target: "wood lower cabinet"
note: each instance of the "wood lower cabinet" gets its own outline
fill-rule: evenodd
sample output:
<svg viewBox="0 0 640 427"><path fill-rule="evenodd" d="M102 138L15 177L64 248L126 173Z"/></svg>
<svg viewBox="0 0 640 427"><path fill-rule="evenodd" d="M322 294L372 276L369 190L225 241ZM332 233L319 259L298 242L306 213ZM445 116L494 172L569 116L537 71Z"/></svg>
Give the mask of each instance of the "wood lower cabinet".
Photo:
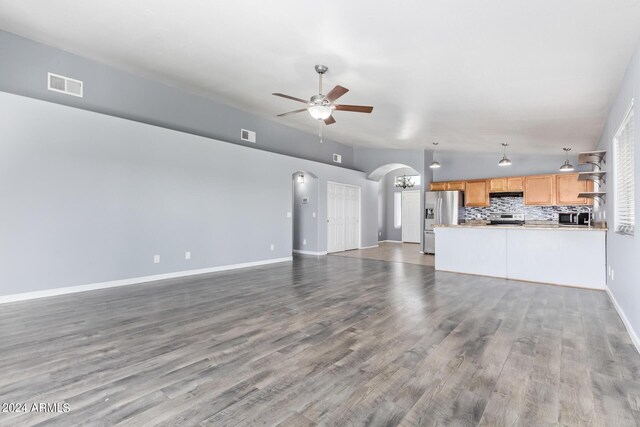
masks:
<svg viewBox="0 0 640 427"><path fill-rule="evenodd" d="M593 181L578 180L578 173L574 173L570 174L562 174L556 175L556 205L587 205L592 204L593 199L579 198L577 193L593 191Z"/></svg>
<svg viewBox="0 0 640 427"><path fill-rule="evenodd" d="M503 192L507 191L507 179L505 178L494 178L489 180L489 191L492 192Z"/></svg>
<svg viewBox="0 0 640 427"><path fill-rule="evenodd" d="M474 180L465 182L465 206L470 207L486 207L490 205L489 192L489 181L485 179L481 180Z"/></svg>
<svg viewBox="0 0 640 427"><path fill-rule="evenodd" d="M463 181L449 181L451 182L446 182L446 190L449 191L465 191L465 182Z"/></svg>
<svg viewBox="0 0 640 427"><path fill-rule="evenodd" d="M522 177L513 177L509 178L506 178L507 184L506 182L507 190L507 191L511 192L512 191L523 191L524 187L524 178Z"/></svg>
<svg viewBox="0 0 640 427"><path fill-rule="evenodd" d="M430 184L430 191L446 191L446 182L433 182L431 183Z"/></svg>
<svg viewBox="0 0 640 427"><path fill-rule="evenodd" d="M550 206L555 205L555 199L556 175L541 175L537 176L528 176L524 178L524 205L543 206Z"/></svg>

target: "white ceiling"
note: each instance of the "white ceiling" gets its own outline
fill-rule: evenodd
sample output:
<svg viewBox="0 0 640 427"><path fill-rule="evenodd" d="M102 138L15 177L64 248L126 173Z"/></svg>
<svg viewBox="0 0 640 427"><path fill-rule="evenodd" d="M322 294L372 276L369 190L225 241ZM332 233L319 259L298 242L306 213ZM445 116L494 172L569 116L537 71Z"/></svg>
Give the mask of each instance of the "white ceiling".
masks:
<svg viewBox="0 0 640 427"><path fill-rule="evenodd" d="M336 111L337 123L326 128L324 136L352 145L398 148L423 148L438 140L441 150L500 151L500 142L510 142L512 153L562 153L560 147L571 146L576 150L593 148L598 141L607 111L640 36L640 0L462 0L414 1L334 0L314 1L288 0L190 0L83 1L79 0L0 0L0 28L209 97L239 108L312 133L318 132L316 122L306 113L278 119L275 114L299 108L299 104L270 95L276 91L307 99L317 91L316 62L329 65L325 88L339 83L351 90L339 102L375 106L372 115Z"/></svg>

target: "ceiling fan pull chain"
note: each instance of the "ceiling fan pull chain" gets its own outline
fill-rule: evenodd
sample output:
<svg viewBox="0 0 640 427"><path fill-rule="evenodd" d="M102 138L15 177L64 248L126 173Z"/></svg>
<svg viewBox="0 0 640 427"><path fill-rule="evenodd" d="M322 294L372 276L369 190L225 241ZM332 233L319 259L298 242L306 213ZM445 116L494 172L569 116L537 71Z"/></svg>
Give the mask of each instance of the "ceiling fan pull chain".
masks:
<svg viewBox="0 0 640 427"><path fill-rule="evenodd" d="M318 120L319 129L319 133L320 143L323 143L322 130L322 121L320 120Z"/></svg>

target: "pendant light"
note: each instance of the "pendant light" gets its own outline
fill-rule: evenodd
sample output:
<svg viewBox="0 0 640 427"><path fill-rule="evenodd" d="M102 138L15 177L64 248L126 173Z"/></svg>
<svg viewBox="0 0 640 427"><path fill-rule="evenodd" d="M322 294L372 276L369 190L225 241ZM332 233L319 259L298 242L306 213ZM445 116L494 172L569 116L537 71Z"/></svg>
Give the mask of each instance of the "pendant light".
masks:
<svg viewBox="0 0 640 427"><path fill-rule="evenodd" d="M558 169L562 172L569 172L574 170L574 166L570 164L568 157L568 152L572 149L570 148L562 148L565 152L566 159L564 164Z"/></svg>
<svg viewBox="0 0 640 427"><path fill-rule="evenodd" d="M430 165L431 170L432 169L436 169L441 167L440 163L436 160L436 155L435 155L438 144L437 142L433 142L434 147L433 154L433 160Z"/></svg>
<svg viewBox="0 0 640 427"><path fill-rule="evenodd" d="M502 143L503 149L503 157L499 162L499 166L509 166L512 164L511 160L507 158L506 153L506 146L507 148L509 144L505 143Z"/></svg>

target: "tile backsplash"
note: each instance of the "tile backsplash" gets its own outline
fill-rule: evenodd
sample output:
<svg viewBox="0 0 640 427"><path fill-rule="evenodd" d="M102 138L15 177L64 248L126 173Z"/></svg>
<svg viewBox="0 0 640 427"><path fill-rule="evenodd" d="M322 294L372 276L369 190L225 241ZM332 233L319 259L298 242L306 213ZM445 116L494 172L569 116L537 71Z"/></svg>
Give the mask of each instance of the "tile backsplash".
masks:
<svg viewBox="0 0 640 427"><path fill-rule="evenodd" d="M558 220L558 213L563 212L575 212L581 207L577 206L525 206L523 197L491 197L489 207L469 207L465 208L465 220L467 221L479 219L486 220L490 214L499 213L511 213L524 214L526 222L532 220L539 221Z"/></svg>

